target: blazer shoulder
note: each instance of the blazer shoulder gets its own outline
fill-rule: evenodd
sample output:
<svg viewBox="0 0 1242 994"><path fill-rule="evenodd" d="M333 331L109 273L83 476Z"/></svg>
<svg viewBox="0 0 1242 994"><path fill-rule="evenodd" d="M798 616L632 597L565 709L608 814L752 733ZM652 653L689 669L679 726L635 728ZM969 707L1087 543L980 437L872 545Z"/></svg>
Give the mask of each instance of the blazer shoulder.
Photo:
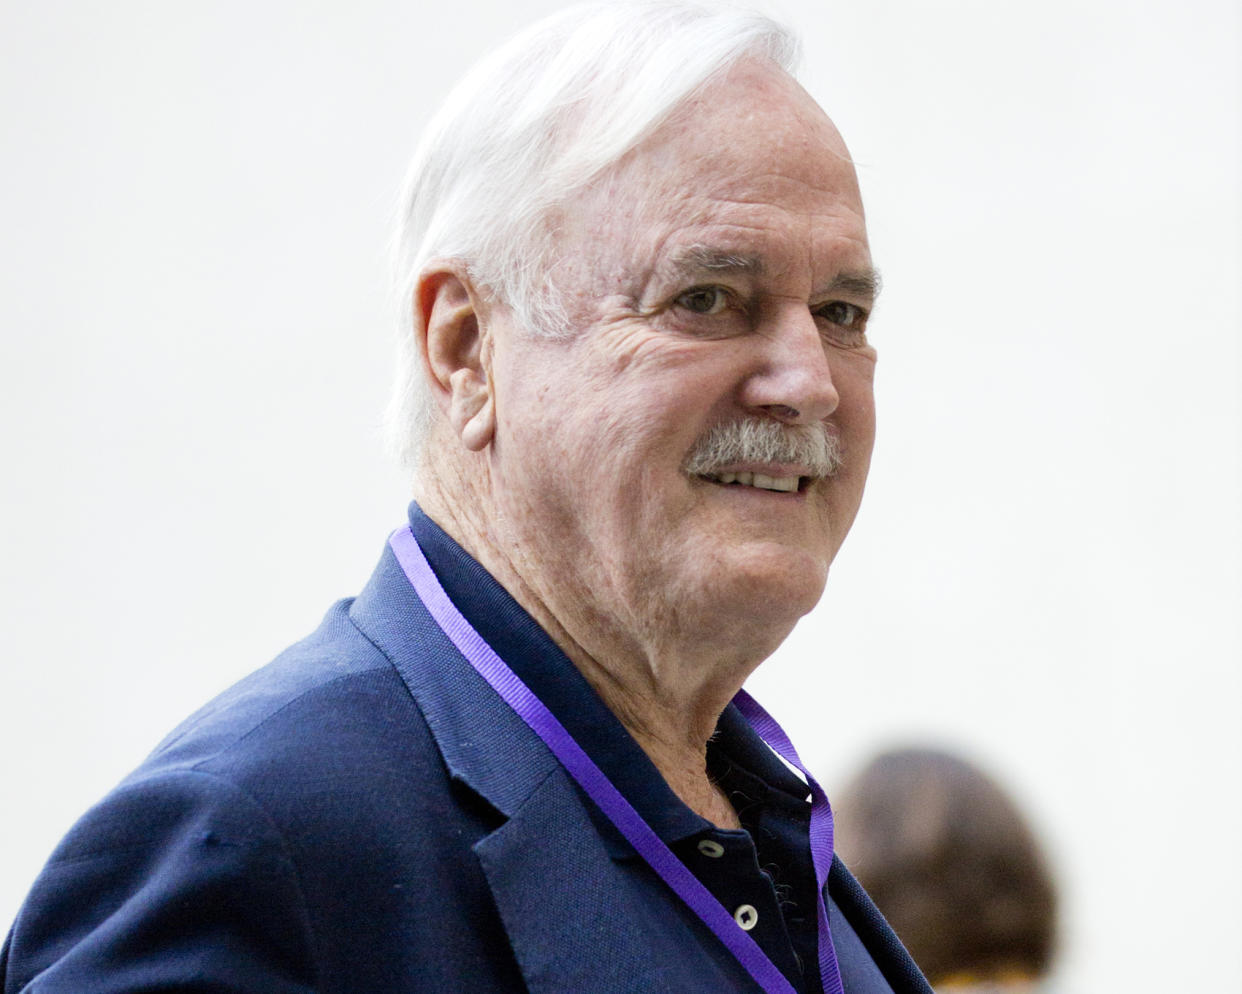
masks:
<svg viewBox="0 0 1242 994"><path fill-rule="evenodd" d="M392 669L390 661L350 622L348 611L351 601L347 599L333 605L316 631L283 651L267 665L246 676L185 719L161 741L135 773L140 776L152 771L192 767L237 746L282 711L298 708L303 699L320 700L337 695L348 698L351 686Z"/></svg>
<svg viewBox="0 0 1242 994"><path fill-rule="evenodd" d="M238 989L260 989L287 994L308 994L315 985L313 946L304 894L282 837L260 805L229 781L200 771L174 770L157 772L124 784L88 812L57 847L13 925L0 971L0 984L5 994L25 990L36 981L39 994L106 992L145 989L190 989L200 983L238 982Z"/></svg>

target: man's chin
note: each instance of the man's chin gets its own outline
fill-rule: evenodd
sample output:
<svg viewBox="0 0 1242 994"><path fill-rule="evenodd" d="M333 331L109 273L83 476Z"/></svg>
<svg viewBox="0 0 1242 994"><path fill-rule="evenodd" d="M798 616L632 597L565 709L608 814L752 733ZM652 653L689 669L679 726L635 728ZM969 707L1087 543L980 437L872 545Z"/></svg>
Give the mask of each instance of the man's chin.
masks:
<svg viewBox="0 0 1242 994"><path fill-rule="evenodd" d="M762 624L766 620L778 625L787 623L791 626L817 604L825 588L828 566L825 558L810 551L806 545L769 540L748 543L719 557L721 561L704 581L720 600L733 605L749 624Z"/></svg>

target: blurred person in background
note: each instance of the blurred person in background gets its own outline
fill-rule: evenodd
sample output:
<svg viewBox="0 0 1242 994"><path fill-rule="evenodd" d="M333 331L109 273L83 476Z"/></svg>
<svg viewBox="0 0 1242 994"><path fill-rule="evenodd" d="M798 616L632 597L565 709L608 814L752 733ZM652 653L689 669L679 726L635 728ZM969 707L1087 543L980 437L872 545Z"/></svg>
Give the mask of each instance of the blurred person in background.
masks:
<svg viewBox="0 0 1242 994"><path fill-rule="evenodd" d="M938 992L942 994L1032 994L1049 991L1046 980L1054 956L1057 925L1057 893L1047 862L1031 827L1008 794L992 778L964 758L928 748L907 748L882 753L868 762L835 800L838 849Z"/></svg>

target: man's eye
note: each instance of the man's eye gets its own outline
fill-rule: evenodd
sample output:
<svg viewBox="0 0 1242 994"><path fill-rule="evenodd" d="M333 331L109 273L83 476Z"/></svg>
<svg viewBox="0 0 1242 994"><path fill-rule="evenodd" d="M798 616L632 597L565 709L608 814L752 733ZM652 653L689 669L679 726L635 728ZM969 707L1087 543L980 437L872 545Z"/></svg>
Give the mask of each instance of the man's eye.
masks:
<svg viewBox="0 0 1242 994"><path fill-rule="evenodd" d="M847 329L860 331L865 327L867 314L861 307L842 301L833 301L820 308L818 314L831 323Z"/></svg>
<svg viewBox="0 0 1242 994"><path fill-rule="evenodd" d="M708 315L715 315L724 310L729 304L729 294L723 287L699 287L683 293L676 299L676 303L681 307L695 314Z"/></svg>

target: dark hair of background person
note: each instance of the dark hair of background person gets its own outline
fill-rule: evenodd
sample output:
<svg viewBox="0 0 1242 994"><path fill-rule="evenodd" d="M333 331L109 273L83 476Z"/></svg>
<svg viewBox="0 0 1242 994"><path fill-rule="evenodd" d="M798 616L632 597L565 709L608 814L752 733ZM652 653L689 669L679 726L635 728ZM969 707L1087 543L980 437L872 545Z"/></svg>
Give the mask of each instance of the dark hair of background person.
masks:
<svg viewBox="0 0 1242 994"><path fill-rule="evenodd" d="M1006 792L976 766L954 755L930 749L910 748L883 753L870 761L835 799L837 851L872 897L933 985L965 976L979 981L1016 974L1035 979L1048 971L1053 956L1057 926L1057 895L1047 862L1030 827Z"/></svg>

